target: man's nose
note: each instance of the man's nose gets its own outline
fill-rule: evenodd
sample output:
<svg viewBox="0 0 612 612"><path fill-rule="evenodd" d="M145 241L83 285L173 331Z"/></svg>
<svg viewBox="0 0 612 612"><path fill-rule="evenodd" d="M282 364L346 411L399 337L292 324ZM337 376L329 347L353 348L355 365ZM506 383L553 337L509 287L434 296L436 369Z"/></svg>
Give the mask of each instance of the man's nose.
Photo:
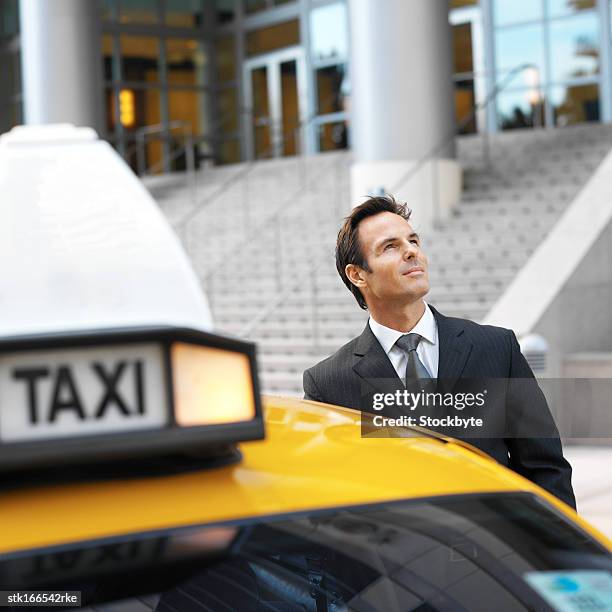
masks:
<svg viewBox="0 0 612 612"><path fill-rule="evenodd" d="M409 259L417 256L418 248L415 244L409 241L405 244L404 248L404 252L403 254L405 259Z"/></svg>

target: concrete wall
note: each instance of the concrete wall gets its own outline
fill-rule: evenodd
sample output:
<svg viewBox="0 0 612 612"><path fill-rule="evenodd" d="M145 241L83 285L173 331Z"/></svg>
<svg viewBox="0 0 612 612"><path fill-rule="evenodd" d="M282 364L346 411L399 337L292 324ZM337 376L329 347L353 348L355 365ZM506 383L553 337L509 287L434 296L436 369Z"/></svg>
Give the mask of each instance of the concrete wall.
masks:
<svg viewBox="0 0 612 612"><path fill-rule="evenodd" d="M612 351L612 223L609 223L568 280L533 327L534 332L543 336L549 342L549 375L561 377L567 372L563 364L565 356L571 353L590 351ZM558 261L553 265L564 265L564 253L559 253ZM587 374L582 366L581 375ZM571 243L566 248L571 249Z"/></svg>
<svg viewBox="0 0 612 612"><path fill-rule="evenodd" d="M550 345L548 376L561 377L563 357L570 353L589 351L612 351L612 153L609 153L530 259L513 280L485 319L484 323L512 328L519 337L532 333L541 334Z"/></svg>
<svg viewBox="0 0 612 612"><path fill-rule="evenodd" d="M547 371L540 381L562 436L574 443L585 444L609 444L612 439L612 154L608 154L567 210L485 319L485 323L500 325L513 329L519 337L534 333L544 337L549 346Z"/></svg>

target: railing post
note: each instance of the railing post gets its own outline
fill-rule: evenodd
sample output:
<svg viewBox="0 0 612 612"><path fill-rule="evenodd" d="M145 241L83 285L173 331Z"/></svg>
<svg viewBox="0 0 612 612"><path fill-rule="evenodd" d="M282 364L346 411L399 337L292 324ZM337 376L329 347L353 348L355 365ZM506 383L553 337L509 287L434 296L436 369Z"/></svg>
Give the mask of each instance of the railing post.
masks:
<svg viewBox="0 0 612 612"><path fill-rule="evenodd" d="M162 156L162 173L169 173L171 170L171 164L173 160L171 159L172 153L172 129L170 122L167 127L166 127L160 132L162 140L161 142Z"/></svg>
<svg viewBox="0 0 612 612"><path fill-rule="evenodd" d="M534 123L534 127L539 128L543 128L546 124L546 118L547 106L541 85L538 82L538 89L537 87L538 97L538 102L534 105L535 109Z"/></svg>
<svg viewBox="0 0 612 612"><path fill-rule="evenodd" d="M486 169L490 168L491 164L490 153L490 133L486 125L482 131L483 151L483 162Z"/></svg>
<svg viewBox="0 0 612 612"><path fill-rule="evenodd" d="M303 190L307 190L307 178L306 157L304 147L305 149L305 143L302 137L302 133L300 131L300 151L298 157L299 186Z"/></svg>
<svg viewBox="0 0 612 612"><path fill-rule="evenodd" d="M248 174L243 177L242 183L242 194L243 212L244 234L245 238L247 237L250 231L250 175Z"/></svg>
<svg viewBox="0 0 612 612"><path fill-rule="evenodd" d="M296 186L302 187L301 156L302 158L302 139L300 131L296 129L295 133L296 151Z"/></svg>
<svg viewBox="0 0 612 612"><path fill-rule="evenodd" d="M137 167L138 176L143 178L145 171L145 164L146 166L145 157L144 144L145 138L144 133L140 132L136 132L136 145Z"/></svg>
<svg viewBox="0 0 612 612"><path fill-rule="evenodd" d="M197 204L197 181L195 165L194 139L190 131L186 133L185 142L185 148L188 179L188 184L190 188L193 206Z"/></svg>
<svg viewBox="0 0 612 612"><path fill-rule="evenodd" d="M282 255L282 247L281 224L281 214L278 214L276 219L275 230L275 269L276 289L279 294L282 289L281 285L282 283L281 275Z"/></svg>

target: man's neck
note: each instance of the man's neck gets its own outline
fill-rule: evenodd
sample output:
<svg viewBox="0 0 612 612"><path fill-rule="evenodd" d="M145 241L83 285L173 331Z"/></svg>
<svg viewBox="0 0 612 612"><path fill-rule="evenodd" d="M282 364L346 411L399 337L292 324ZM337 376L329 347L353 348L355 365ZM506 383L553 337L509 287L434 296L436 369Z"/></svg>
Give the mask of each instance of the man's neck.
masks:
<svg viewBox="0 0 612 612"><path fill-rule="evenodd" d="M426 307L424 301L421 299L417 301L409 304L405 304L398 308L378 308L375 306L369 305L368 309L372 318L379 324L392 329L406 333L412 330L422 317Z"/></svg>

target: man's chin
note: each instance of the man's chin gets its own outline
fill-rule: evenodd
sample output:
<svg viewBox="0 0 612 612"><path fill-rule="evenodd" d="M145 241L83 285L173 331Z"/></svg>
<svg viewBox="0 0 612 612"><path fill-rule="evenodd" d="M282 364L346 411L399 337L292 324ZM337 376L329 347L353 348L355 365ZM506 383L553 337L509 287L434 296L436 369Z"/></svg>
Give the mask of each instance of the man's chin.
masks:
<svg viewBox="0 0 612 612"><path fill-rule="evenodd" d="M411 304L416 303L422 301L426 297L429 292L429 286L421 288L412 288L413 290L405 292L400 296L395 296L401 298L398 300L407 304Z"/></svg>
<svg viewBox="0 0 612 612"><path fill-rule="evenodd" d="M429 283L427 279L418 280L414 279L410 284L410 288L407 288L406 294L410 296L414 300L422 299L429 293L430 289Z"/></svg>

